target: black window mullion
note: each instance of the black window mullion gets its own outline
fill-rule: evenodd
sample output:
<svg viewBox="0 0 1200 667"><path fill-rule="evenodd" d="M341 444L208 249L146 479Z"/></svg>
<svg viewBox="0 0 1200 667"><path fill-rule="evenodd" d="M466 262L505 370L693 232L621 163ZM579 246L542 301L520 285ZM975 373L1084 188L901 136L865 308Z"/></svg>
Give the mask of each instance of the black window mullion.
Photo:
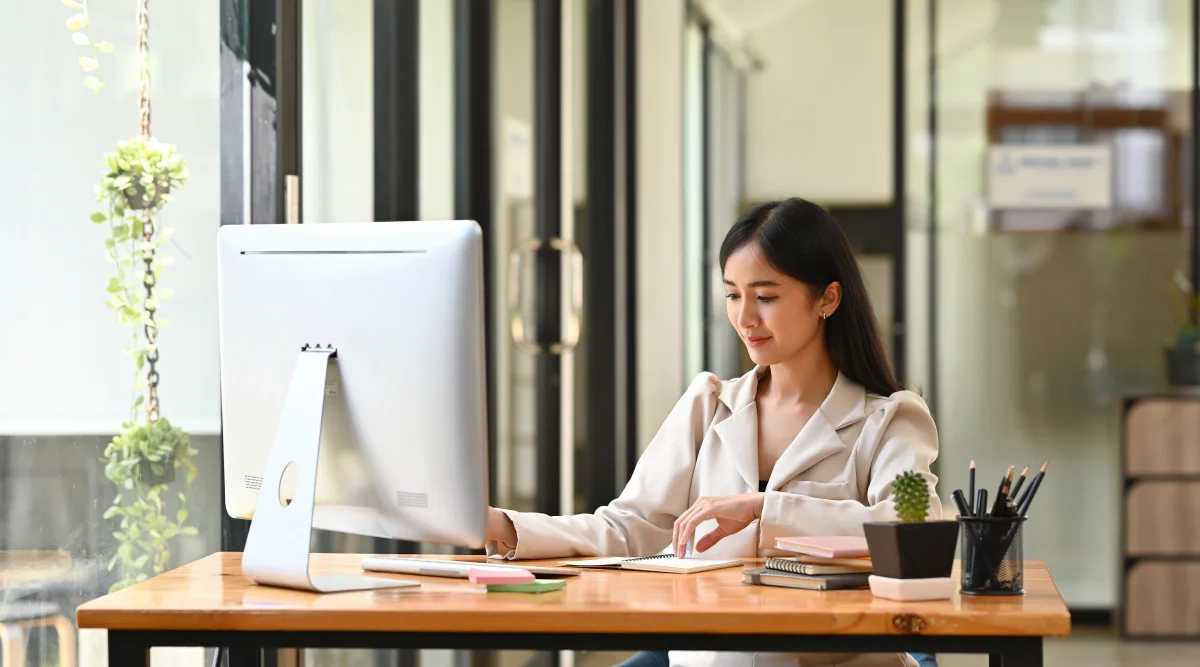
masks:
<svg viewBox="0 0 1200 667"><path fill-rule="evenodd" d="M374 145L374 216L377 221L417 220L419 216L419 0L375 0L373 9Z"/></svg>
<svg viewBox="0 0 1200 667"><path fill-rule="evenodd" d="M624 90L625 154L624 177L625 181L624 216L625 231L624 242L626 287L625 302L625 394L623 398L625 413L625 468L622 472L622 478L628 481L638 457L637 352L637 201L637 67L637 0L626 0L624 19Z"/></svg>
<svg viewBox="0 0 1200 667"><path fill-rule="evenodd" d="M907 183L906 139L908 130L906 120L906 0L895 0L893 8L893 151L892 155L893 189L892 207L894 220L889 232L891 240L892 270L893 365L897 378L903 383L907 377L906 348L906 259L905 242Z"/></svg>
<svg viewBox="0 0 1200 667"><path fill-rule="evenodd" d="M454 214L457 219L473 220L479 224L483 233L485 323L490 321L495 301L495 273L492 269L495 234L492 207L492 104L491 83L492 48L492 0L455 0L454 9L453 81L454 93ZM487 355L487 392L490 495L494 505L496 484L496 384L493 339L493 327L485 324L485 336Z"/></svg>
<svg viewBox="0 0 1200 667"><path fill-rule="evenodd" d="M535 392L536 396L537 510L549 514L559 514L561 507L560 487L561 375L561 357L549 349L560 340L561 306L561 254L550 245L561 233L562 181L562 8L560 0L535 0L534 33L534 158L535 180L534 213L536 233L542 244L537 256L536 271L536 292L538 344L543 348L536 361Z"/></svg>
<svg viewBox="0 0 1200 667"><path fill-rule="evenodd" d="M615 4L610 0L589 0L587 6L587 86L589 102L586 115L588 216L583 250L585 254L584 335L586 339L587 389L587 510L591 511L611 501L615 495L617 427L616 288L616 139Z"/></svg>

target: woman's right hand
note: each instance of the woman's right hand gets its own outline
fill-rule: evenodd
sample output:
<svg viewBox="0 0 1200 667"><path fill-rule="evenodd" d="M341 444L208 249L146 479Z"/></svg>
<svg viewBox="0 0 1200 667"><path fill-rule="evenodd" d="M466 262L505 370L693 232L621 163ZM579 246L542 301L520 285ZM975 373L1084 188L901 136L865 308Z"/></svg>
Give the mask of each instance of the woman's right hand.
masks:
<svg viewBox="0 0 1200 667"><path fill-rule="evenodd" d="M503 512L495 508L489 507L488 512L488 541L494 541L515 548L517 541L517 535L515 527L510 518Z"/></svg>

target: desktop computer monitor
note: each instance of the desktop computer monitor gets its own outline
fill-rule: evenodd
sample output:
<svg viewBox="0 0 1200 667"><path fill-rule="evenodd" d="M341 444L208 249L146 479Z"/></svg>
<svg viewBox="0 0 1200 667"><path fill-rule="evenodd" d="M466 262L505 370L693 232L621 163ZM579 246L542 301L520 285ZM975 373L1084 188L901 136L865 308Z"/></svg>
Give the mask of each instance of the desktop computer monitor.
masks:
<svg viewBox="0 0 1200 667"><path fill-rule="evenodd" d="M307 571L312 528L380 537L479 548L486 538L488 486L482 245L480 226L471 221L224 226L218 234L220 361L226 511L234 518L253 519L243 559L243 572L258 583L324 591L390 587L396 580L355 576L322 578Z"/></svg>

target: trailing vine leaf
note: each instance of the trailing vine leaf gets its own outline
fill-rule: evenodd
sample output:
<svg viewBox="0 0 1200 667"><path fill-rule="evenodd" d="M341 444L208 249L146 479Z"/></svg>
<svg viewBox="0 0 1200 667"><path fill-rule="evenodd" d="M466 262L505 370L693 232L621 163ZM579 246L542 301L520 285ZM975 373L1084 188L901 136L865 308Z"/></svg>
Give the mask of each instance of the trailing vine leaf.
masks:
<svg viewBox="0 0 1200 667"><path fill-rule="evenodd" d="M78 2L63 0L62 4L78 11L67 19L65 23L66 29L70 31L73 44L90 49L90 55L79 57L77 62L85 73L95 73L84 78L83 85L89 90L98 93L103 89L104 85L100 70L99 54L111 54L113 50L113 44L107 41L95 42L91 35L91 21L86 0Z"/></svg>

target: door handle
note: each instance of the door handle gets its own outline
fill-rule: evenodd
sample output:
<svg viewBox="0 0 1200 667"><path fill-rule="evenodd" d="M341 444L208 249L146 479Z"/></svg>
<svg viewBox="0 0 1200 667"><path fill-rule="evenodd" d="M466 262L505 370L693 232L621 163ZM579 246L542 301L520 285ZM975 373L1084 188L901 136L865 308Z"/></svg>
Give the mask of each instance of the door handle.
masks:
<svg viewBox="0 0 1200 667"><path fill-rule="evenodd" d="M551 345L550 350L554 355L573 350L578 345L581 335L583 312L583 293L584 287L583 258L578 246L569 240L556 238L551 240L550 247L560 252L569 260L566 264L568 268L564 289L569 296L568 305L564 314L562 326L562 338Z"/></svg>
<svg viewBox="0 0 1200 667"><path fill-rule="evenodd" d="M521 349L531 354L540 354L544 349L540 343L536 325L526 321L525 295L522 289L522 272L526 258L535 254L546 247L563 255L567 261L564 279L564 289L568 297L561 324L562 335L559 340L550 343L546 350L552 354L561 354L574 349L579 343L583 320L584 278L582 253L572 241L554 237L544 246L540 239L533 238L525 241L511 253L509 258L508 303L510 331L514 343Z"/></svg>
<svg viewBox="0 0 1200 667"><path fill-rule="evenodd" d="M540 354L542 350L534 323L526 323L522 285L522 270L525 258L532 255L542 248L541 239L532 238L525 241L512 251L509 258L508 293L508 315L512 340L519 349L531 354Z"/></svg>

